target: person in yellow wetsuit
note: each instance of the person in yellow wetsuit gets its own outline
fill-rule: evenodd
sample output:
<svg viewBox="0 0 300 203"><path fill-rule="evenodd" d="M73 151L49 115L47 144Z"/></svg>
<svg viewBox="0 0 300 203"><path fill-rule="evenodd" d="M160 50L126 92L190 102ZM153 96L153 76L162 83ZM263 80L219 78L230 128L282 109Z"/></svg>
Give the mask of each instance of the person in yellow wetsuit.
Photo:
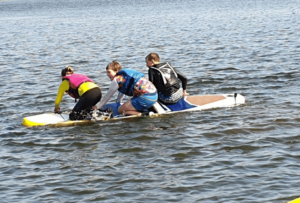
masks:
<svg viewBox="0 0 300 203"><path fill-rule="evenodd" d="M100 87L93 82L90 78L82 74L74 73L72 67L68 66L61 71L62 81L59 88L56 99L54 112L58 112L60 109L60 104L65 92L75 99L79 99L78 103L75 106L69 116L70 120L82 120L86 118L82 115L82 111L91 110L93 106L97 104L101 99L102 95Z"/></svg>

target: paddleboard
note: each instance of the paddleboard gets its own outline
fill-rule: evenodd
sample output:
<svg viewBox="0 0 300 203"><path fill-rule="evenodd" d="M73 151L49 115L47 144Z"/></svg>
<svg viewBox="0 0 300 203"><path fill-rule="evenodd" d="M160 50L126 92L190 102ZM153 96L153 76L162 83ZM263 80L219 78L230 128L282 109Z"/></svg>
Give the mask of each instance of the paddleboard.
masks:
<svg viewBox="0 0 300 203"><path fill-rule="evenodd" d="M166 105L157 102L153 107L154 112L144 112L143 116L147 116L152 118L157 117L160 115L191 111L198 111L217 108L231 107L239 105L244 104L246 100L244 96L235 93L233 94L211 95L203 95L187 96L183 98L178 102L176 104ZM101 115L93 116L94 119L90 120L74 120L76 121L69 120L69 113L63 113L59 114L53 113L47 113L26 117L23 120L22 124L27 127L40 126L48 125L63 126L75 125L102 121L127 119L139 117L140 116L129 116L119 115L118 110L120 103L107 103L101 110L105 110L109 108L112 110L113 117L106 113Z"/></svg>

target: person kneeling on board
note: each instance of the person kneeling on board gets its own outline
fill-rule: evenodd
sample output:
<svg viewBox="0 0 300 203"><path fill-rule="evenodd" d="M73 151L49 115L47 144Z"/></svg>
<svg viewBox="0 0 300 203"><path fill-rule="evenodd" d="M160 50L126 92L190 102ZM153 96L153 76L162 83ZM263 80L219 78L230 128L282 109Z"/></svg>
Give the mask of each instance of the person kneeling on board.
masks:
<svg viewBox="0 0 300 203"><path fill-rule="evenodd" d="M125 115L134 115L141 116L143 111L149 108L156 102L158 97L156 89L154 85L145 77L143 73L130 69L122 69L121 65L116 61L112 61L114 62L109 63L106 68L107 74L111 81L109 90L105 95L103 99L97 105L92 108L97 109L101 109L110 99L117 90L119 91L117 102L121 103L125 95L130 96L134 96L129 100L127 101L118 108L118 113Z"/></svg>
<svg viewBox="0 0 300 203"><path fill-rule="evenodd" d="M78 103L75 106L72 111L69 115L70 120L82 120L87 119L85 114L87 110L88 111L92 110L92 107L98 103L101 100L102 94L99 86L94 83L90 78L82 74L74 73L72 67L68 66L61 71L62 81L60 85L55 103L55 107L54 112L59 112L60 108L60 104L62 99L65 92L67 93L76 100L79 99Z"/></svg>
<svg viewBox="0 0 300 203"><path fill-rule="evenodd" d="M186 76L181 73L171 66L168 62L160 63L160 58L158 54L154 53L151 53L145 57L146 64L148 68L148 72L149 80L154 84L157 89L158 93L158 101L164 104L174 104L178 102L182 97L189 95L186 91L187 81ZM182 84L182 89L180 86L180 81Z"/></svg>

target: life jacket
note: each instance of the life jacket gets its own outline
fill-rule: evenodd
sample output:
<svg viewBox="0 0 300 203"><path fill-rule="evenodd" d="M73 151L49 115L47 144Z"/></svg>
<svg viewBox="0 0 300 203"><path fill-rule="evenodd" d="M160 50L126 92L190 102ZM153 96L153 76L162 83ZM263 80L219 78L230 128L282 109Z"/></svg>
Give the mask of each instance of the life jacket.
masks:
<svg viewBox="0 0 300 203"><path fill-rule="evenodd" d="M82 83L87 82L94 82L91 79L86 76L87 75L73 73L72 75L65 75L67 76L63 77L63 80L69 80L69 85L70 87L68 91L66 92L70 95L75 98L79 98L80 97L78 92L78 88Z"/></svg>
<svg viewBox="0 0 300 203"><path fill-rule="evenodd" d="M180 79L179 79L177 74L173 67L167 62L163 63L161 63L154 66L150 67L150 69L153 69L159 72L157 75L154 71L154 77L160 77L161 84L154 84L158 90L158 92L159 92L166 96L169 96L178 91L180 87Z"/></svg>
<svg viewBox="0 0 300 203"><path fill-rule="evenodd" d="M122 75L123 77L124 83L120 84L119 85L118 91L119 91L124 94L129 96L133 96L133 92L134 86L140 79L141 78L146 76L142 73L131 69L122 69L115 75Z"/></svg>

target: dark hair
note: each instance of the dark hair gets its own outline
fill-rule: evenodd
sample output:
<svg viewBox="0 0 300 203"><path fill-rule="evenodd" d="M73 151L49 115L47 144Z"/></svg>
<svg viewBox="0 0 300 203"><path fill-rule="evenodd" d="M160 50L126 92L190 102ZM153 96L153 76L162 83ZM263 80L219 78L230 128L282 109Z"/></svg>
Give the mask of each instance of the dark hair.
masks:
<svg viewBox="0 0 300 203"><path fill-rule="evenodd" d="M62 69L61 74L62 78L63 77L69 74L73 74L73 70L71 66L67 66L66 68Z"/></svg>

